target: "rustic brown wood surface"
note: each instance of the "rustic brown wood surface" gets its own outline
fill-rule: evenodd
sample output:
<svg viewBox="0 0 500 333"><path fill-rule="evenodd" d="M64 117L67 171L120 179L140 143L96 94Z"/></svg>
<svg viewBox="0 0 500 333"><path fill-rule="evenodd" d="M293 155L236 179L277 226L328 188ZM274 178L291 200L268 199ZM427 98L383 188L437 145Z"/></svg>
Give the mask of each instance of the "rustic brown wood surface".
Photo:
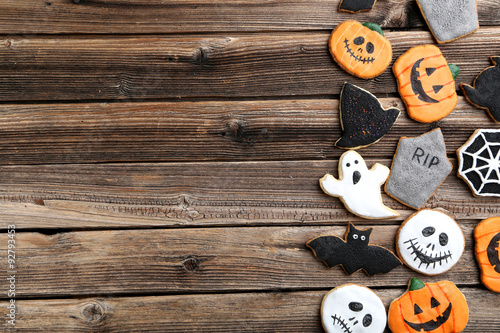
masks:
<svg viewBox="0 0 500 333"><path fill-rule="evenodd" d="M448 61L462 67L455 86L460 95L458 105L449 116L433 124L418 123L408 117L390 68L377 78L365 81L348 75L332 60L326 45L331 30L346 18L380 23L394 50L392 63L411 46L435 42L414 0L378 0L372 11L356 14L338 13L339 0L216 0L163 1L159 0L0 0L0 305L0 332L323 332L319 312L322 296L336 286L350 282L374 288L387 306L404 292L411 276L429 282L449 279L458 285L467 298L471 315L465 332L500 332L500 296L483 287L474 254L473 228L483 219L500 215L500 198L474 197L465 182L457 177L457 150L477 128L500 128L485 112L466 102L457 84L471 83L479 72L491 65L489 56L500 55L500 1L477 0L480 29L465 38L439 46ZM387 274L370 277L362 271L347 276L340 266L328 269L304 244L318 235L344 235L348 220L363 228L373 227L371 242L395 251L395 236L402 221L416 211L383 194L384 203L402 215L392 219L368 220L352 215L338 199L325 195L317 183L326 172L338 177L338 159L344 151L333 146L341 134L338 94L346 81L375 93L385 107L399 107L403 112L389 133L376 144L358 150L370 166L377 162L389 166L401 136L414 137L438 127L442 129L453 171L423 207L437 209L455 218L466 235L465 253L453 270L431 278L401 266ZM9 267L8 240L16 252L13 267ZM10 321L12 299L15 303L15 326Z"/></svg>

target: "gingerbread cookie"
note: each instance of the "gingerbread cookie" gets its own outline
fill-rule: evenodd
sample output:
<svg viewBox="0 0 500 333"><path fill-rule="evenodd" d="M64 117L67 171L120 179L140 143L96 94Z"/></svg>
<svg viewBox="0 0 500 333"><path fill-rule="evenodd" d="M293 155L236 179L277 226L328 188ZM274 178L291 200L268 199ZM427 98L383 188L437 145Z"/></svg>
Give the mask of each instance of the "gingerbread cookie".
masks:
<svg viewBox="0 0 500 333"><path fill-rule="evenodd" d="M400 114L400 110L396 108L383 109L382 105L376 97L367 91L349 83L345 83L342 90L340 100L340 104L341 124L343 132L342 137L334 144L340 148L344 148L355 149L367 146L376 142L382 138L389 130L395 122Z"/></svg>
<svg viewBox="0 0 500 333"><path fill-rule="evenodd" d="M444 43L452 41L465 36L475 31L479 28L476 0L417 0L418 5L433 35L439 43Z"/></svg>
<svg viewBox="0 0 500 333"><path fill-rule="evenodd" d="M443 273L452 268L459 260L464 250L465 244L465 239L460 227L451 217L439 211L429 209L425 209L411 215L401 226L396 237L397 252L399 256L408 267L420 273L427 275L435 275Z"/></svg>
<svg viewBox="0 0 500 333"><path fill-rule="evenodd" d="M330 268L341 264L346 273L350 275L362 268L369 276L380 273L387 273L403 263L390 251L382 247L369 244L369 238L373 228L365 229L358 229L350 222L345 236L345 240L336 236L319 236L307 242L306 245L311 248L315 256L321 260Z"/></svg>
<svg viewBox="0 0 500 333"><path fill-rule="evenodd" d="M420 136L412 138L402 137L399 141L395 155L392 164L391 173L385 187L386 193L407 206L418 209L423 205L443 182L452 170L452 163L447 159L446 149L443 136L441 130L438 128Z"/></svg>
<svg viewBox="0 0 500 333"><path fill-rule="evenodd" d="M500 245L500 217L494 217L481 221L476 227L474 231L475 244L475 255L481 270L481 281L487 288L495 292L500 293L500 257L499 253Z"/></svg>
<svg viewBox="0 0 500 333"><path fill-rule="evenodd" d="M327 174L320 179L320 186L326 194L336 197L339 197L349 211L359 216L370 219L385 218L399 216L399 213L387 207L383 204L380 191L380 187L386 180L389 175L390 171L387 167L377 163L370 169L368 169L364 160L357 152L350 150L340 156L339 167L339 180L335 179L332 175Z"/></svg>
<svg viewBox="0 0 500 333"><path fill-rule="evenodd" d="M478 108L486 109L489 114L494 121L500 122L500 56L492 56L490 58L494 66L489 67L482 71L475 79L472 86L465 84L459 84L467 100Z"/></svg>
<svg viewBox="0 0 500 333"><path fill-rule="evenodd" d="M458 160L458 176L466 181L475 196L500 196L500 129L477 129L465 144L457 150Z"/></svg>
<svg viewBox="0 0 500 333"><path fill-rule="evenodd" d="M339 7L339 12L347 12L354 13L362 11L371 11L376 2L376 0L341 0Z"/></svg>
<svg viewBox="0 0 500 333"><path fill-rule="evenodd" d="M324 296L321 306L321 317L324 330L328 333L383 333L386 326L387 319L385 307L380 298L370 289L363 286L352 284L344 284L330 291Z"/></svg>
<svg viewBox="0 0 500 333"><path fill-rule="evenodd" d="M465 298L455 284L449 281L442 281L435 283L429 283L425 284L417 278L411 278L408 289L402 296L392 302L389 308L388 317L388 325L392 332L430 332L455 333L462 332L467 325L469 313L467 303Z"/></svg>
<svg viewBox="0 0 500 333"><path fill-rule="evenodd" d="M373 23L363 25L356 21L349 20L341 23L333 30L329 39L329 50L334 60L345 70L349 73L358 77L366 79L376 77L385 71L392 59L392 48L390 43L383 35L382 31L379 26Z"/></svg>
<svg viewBox="0 0 500 333"><path fill-rule="evenodd" d="M421 45L410 49L396 60L393 66L393 70L398 82L398 89L401 96L407 107L407 111L410 117L417 121L427 123L433 122L443 118L453 111L456 105L458 100L455 88L455 83L454 79L459 72L458 67L449 65L439 49L433 45Z"/></svg>

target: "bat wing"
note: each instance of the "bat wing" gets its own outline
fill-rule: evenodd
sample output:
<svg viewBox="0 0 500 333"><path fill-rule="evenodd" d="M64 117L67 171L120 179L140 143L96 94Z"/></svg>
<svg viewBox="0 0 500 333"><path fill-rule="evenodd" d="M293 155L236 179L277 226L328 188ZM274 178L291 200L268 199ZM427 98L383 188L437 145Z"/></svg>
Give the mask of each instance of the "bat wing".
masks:
<svg viewBox="0 0 500 333"><path fill-rule="evenodd" d="M396 255L392 252L382 247L373 245L369 245L366 249L365 256L366 260L363 264L363 268L367 274L371 276L375 274L382 273L386 273L390 271L400 265L402 265L402 263Z"/></svg>
<svg viewBox="0 0 500 333"><path fill-rule="evenodd" d="M313 239L307 242L306 245L311 248L315 256L324 262L330 268L343 263L346 259L346 245L345 241L340 238L336 236L321 236Z"/></svg>

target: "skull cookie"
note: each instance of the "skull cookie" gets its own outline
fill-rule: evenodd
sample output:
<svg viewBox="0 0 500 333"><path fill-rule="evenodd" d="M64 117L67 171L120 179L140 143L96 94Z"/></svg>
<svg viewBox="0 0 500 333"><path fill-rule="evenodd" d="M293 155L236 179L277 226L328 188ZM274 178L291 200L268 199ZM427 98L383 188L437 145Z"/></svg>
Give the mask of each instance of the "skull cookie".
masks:
<svg viewBox="0 0 500 333"><path fill-rule="evenodd" d="M383 332L386 326L386 312L385 307L380 298L370 289L366 287L352 284L345 284L334 289L327 293L323 299L321 307L321 317L324 330L328 333L343 333L345 332L358 333L368 332L373 333Z"/></svg>
<svg viewBox="0 0 500 333"><path fill-rule="evenodd" d="M464 236L458 224L449 216L436 210L424 209L410 216L401 226L398 233L396 241L397 247L397 253L407 266L416 271L428 275L436 275L447 271L453 267L458 261L464 251L465 241Z"/></svg>

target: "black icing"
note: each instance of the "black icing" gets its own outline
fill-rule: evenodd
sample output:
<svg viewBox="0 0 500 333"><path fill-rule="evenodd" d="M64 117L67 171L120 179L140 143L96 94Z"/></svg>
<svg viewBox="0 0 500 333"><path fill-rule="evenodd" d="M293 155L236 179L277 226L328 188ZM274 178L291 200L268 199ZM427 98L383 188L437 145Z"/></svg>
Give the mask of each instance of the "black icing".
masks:
<svg viewBox="0 0 500 333"><path fill-rule="evenodd" d="M364 269L368 275L372 275L380 273L387 273L397 266L401 265L401 261L390 251L379 246L369 245L369 239L372 229L362 230L356 229L351 223L345 240L335 236L324 236L318 237L308 242L307 246L312 249L316 257L324 261L327 266L331 268L337 265L342 265L347 274L351 274L360 269Z"/></svg>
<svg viewBox="0 0 500 333"><path fill-rule="evenodd" d="M494 119L500 122L500 57L492 57L492 60L495 66L489 67L479 74L474 81L474 87L465 84L461 86L467 98L474 104L480 107L488 109L489 112Z"/></svg>
<svg viewBox="0 0 500 333"><path fill-rule="evenodd" d="M498 249L500 240L500 233L497 233L491 240L487 248L487 253L488 259L490 263L493 267L496 272L500 274L500 261Z"/></svg>
<svg viewBox="0 0 500 333"><path fill-rule="evenodd" d="M357 170L353 172L353 185L355 185L359 182L361 178L361 173Z"/></svg>
<svg viewBox="0 0 500 333"><path fill-rule="evenodd" d="M345 48L347 53L349 54L351 58L355 59L358 62L362 62L360 63L366 64L366 63L370 64L374 62L375 58L371 57L363 57L356 54L355 53L351 48L349 45L349 40L346 38L344 41L344 48Z"/></svg>
<svg viewBox="0 0 500 333"><path fill-rule="evenodd" d="M420 64L424 59L425 58L420 58L419 60L415 62L413 66L412 66L410 79L412 91L418 98L418 99L427 103L439 103L439 101L434 99L427 95L427 94L424 89L420 80L419 81L420 74L418 70ZM435 71L431 71L432 73Z"/></svg>
<svg viewBox="0 0 500 333"><path fill-rule="evenodd" d="M341 112L343 133L341 138L336 142L336 146L346 148L355 148L361 146L366 146L377 141L388 132L399 116L401 110L394 108L384 110L376 97L368 92L350 83L345 83L342 90L340 106Z"/></svg>
<svg viewBox="0 0 500 333"><path fill-rule="evenodd" d="M362 303L356 302L350 302L348 306L351 311L358 312L363 310L363 307Z"/></svg>
<svg viewBox="0 0 500 333"><path fill-rule="evenodd" d="M452 255L450 251L432 255L426 255L426 248L422 247L416 239L414 238L407 241L403 242L408 245L407 249L411 251L410 255L415 255L414 260L415 261L419 260L420 262L419 267L425 264L427 269L432 264L434 269L437 264L442 265L443 262L448 262L448 259L452 257ZM444 234L440 234L440 243L441 241L441 235ZM446 244L448 240L446 235Z"/></svg>
<svg viewBox="0 0 500 333"><path fill-rule="evenodd" d="M343 0L340 5L340 10L352 12L356 12L366 10L371 10L375 4L375 0Z"/></svg>
<svg viewBox="0 0 500 333"><path fill-rule="evenodd" d="M435 320L431 320L427 322L423 323L414 323L410 322L405 319L404 320L406 324L416 331L425 331L423 332L433 331L437 329L447 321L451 313L452 307L452 303L450 303L447 308L443 313L442 315L437 317Z"/></svg>

